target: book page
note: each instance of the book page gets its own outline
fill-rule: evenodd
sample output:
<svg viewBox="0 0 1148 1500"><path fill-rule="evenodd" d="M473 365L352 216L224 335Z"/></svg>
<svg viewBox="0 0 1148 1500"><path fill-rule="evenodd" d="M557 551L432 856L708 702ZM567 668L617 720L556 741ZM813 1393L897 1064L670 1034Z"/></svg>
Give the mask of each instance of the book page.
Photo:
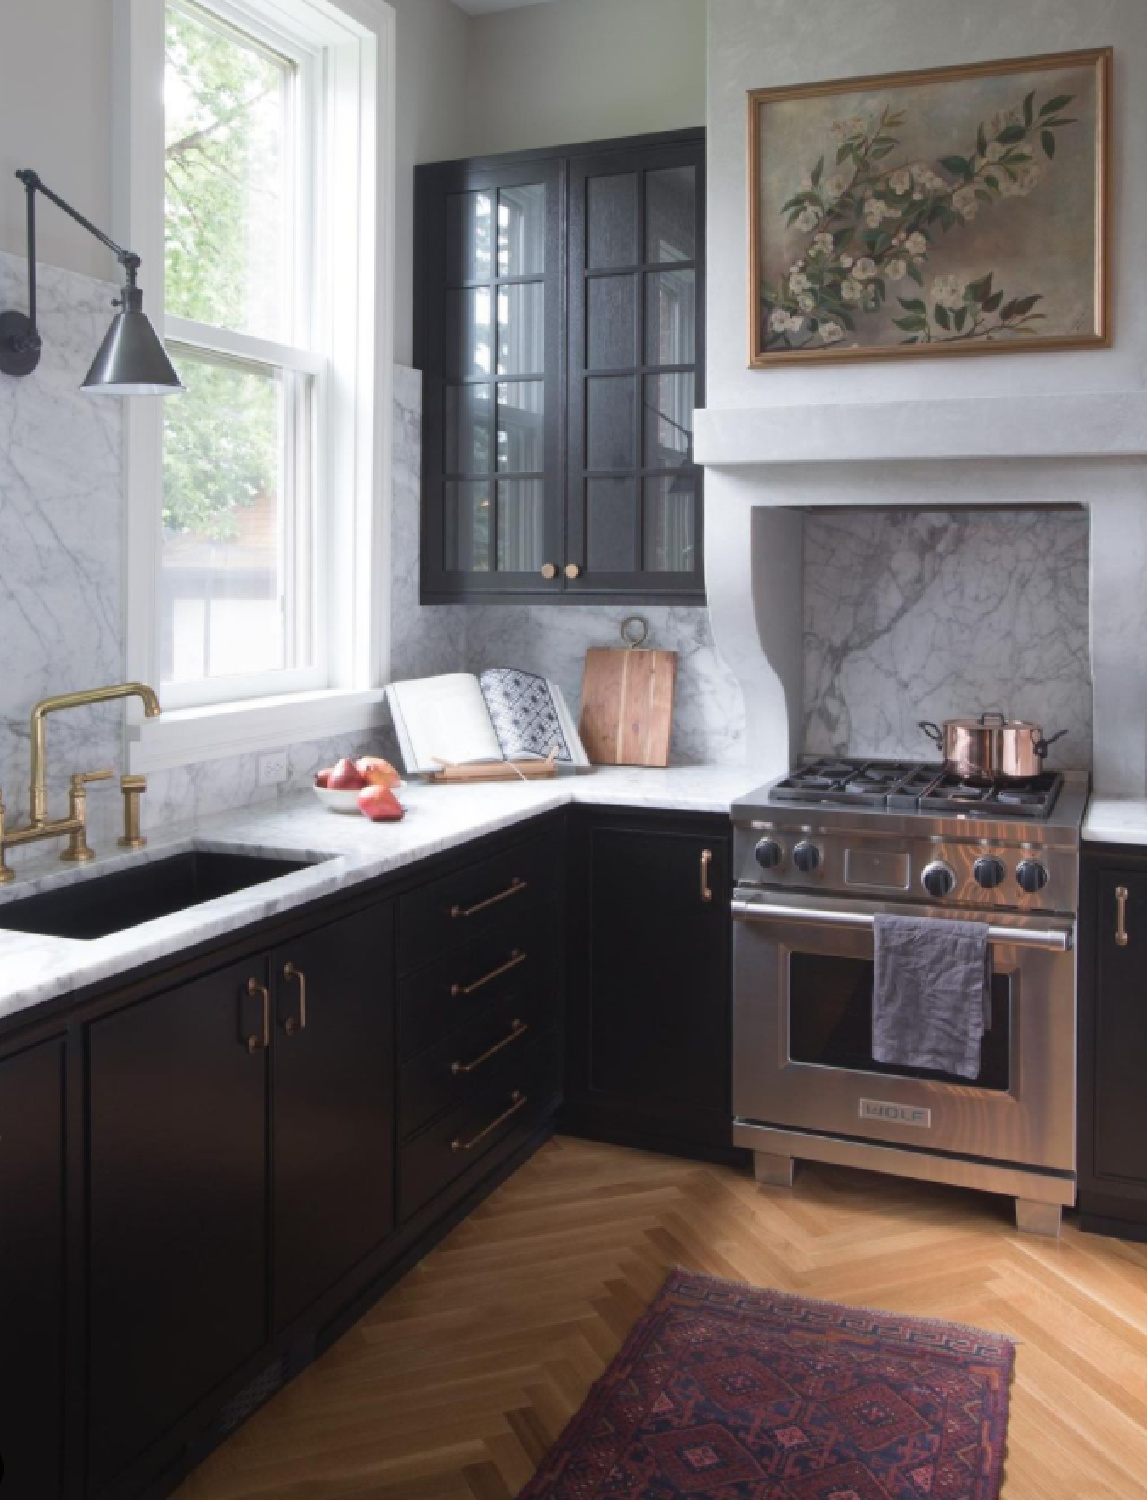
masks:
<svg viewBox="0 0 1148 1500"><path fill-rule="evenodd" d="M414 774L431 774L441 769L441 763L468 764L503 760L503 756L477 679L469 674L446 674L442 676L390 684L387 693L407 772Z"/></svg>
<svg viewBox="0 0 1148 1500"><path fill-rule="evenodd" d="M552 748L557 750L556 764L568 767L588 767L589 761L557 685L544 677L512 668L493 668L483 672L478 680L494 731L505 759L546 759Z"/></svg>

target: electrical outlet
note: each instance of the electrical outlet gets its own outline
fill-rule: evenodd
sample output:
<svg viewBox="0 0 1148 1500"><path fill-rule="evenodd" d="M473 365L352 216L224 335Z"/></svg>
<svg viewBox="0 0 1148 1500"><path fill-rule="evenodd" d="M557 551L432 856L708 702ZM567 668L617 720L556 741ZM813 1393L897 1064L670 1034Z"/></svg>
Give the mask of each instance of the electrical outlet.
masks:
<svg viewBox="0 0 1148 1500"><path fill-rule="evenodd" d="M257 783L261 786L278 785L288 779L288 754L285 750L260 755L257 762Z"/></svg>

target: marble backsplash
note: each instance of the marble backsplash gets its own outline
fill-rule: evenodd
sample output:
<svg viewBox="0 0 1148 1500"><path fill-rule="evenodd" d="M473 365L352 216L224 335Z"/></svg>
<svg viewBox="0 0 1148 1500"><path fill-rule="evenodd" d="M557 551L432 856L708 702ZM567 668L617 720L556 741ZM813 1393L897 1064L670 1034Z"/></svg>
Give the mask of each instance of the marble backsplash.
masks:
<svg viewBox="0 0 1148 1500"><path fill-rule="evenodd" d="M1050 766L1089 768L1092 756L1092 696L1089 655L1089 525L1086 511L1020 510L920 511L863 509L807 514L804 529L805 639L804 662L805 750L888 757L936 755L917 725L994 709L1041 724L1047 733L1069 731L1050 754Z"/></svg>

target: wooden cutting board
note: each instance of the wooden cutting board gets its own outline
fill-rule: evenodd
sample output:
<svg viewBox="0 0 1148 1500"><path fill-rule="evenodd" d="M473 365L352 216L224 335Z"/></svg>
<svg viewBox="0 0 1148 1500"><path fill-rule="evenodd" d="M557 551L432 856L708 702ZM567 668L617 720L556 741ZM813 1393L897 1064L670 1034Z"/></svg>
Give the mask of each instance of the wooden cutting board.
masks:
<svg viewBox="0 0 1148 1500"><path fill-rule="evenodd" d="M667 766L669 753L678 654L673 651L629 647L588 649L583 678L579 732L591 763L603 765Z"/></svg>

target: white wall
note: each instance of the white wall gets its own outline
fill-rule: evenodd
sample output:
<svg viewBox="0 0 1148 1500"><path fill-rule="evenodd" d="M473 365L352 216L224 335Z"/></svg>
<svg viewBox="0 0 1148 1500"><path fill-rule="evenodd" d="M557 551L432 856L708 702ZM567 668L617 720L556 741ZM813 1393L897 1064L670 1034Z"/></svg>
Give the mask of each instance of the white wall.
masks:
<svg viewBox="0 0 1148 1500"><path fill-rule="evenodd" d="M705 117L705 0L563 0L474 18L471 22L468 72L466 154L495 153L702 125Z"/></svg>

